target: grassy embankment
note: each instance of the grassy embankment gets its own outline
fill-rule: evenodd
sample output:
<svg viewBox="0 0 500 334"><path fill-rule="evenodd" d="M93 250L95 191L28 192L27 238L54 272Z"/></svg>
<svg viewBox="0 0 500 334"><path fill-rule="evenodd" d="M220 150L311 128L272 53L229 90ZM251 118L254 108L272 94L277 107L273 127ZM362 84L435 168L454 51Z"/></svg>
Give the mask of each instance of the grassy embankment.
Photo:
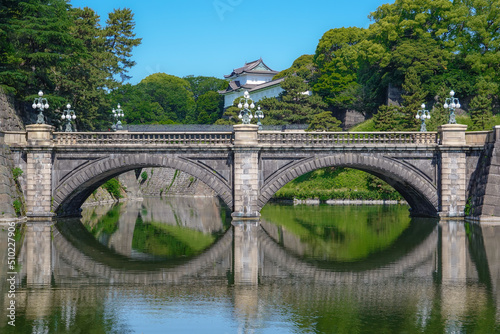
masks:
<svg viewBox="0 0 500 334"><path fill-rule="evenodd" d="M393 188L383 181L374 176L362 171L353 169L329 167L320 169L307 173L288 183L275 194L274 199L307 199L314 198L324 201L330 199L371 200L400 200L403 198Z"/></svg>

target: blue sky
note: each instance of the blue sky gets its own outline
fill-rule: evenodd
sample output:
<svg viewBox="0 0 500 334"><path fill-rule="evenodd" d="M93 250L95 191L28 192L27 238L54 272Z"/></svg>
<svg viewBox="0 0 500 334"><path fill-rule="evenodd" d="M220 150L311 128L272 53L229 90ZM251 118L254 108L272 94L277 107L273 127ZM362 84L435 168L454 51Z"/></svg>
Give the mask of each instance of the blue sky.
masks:
<svg viewBox="0 0 500 334"><path fill-rule="evenodd" d="M384 3L392 3L392 0L325 0L295 1L233 0L91 0L71 0L72 7L89 7L95 10L101 18L101 24L104 25L108 14L116 8L129 8L133 11L136 24L136 36L143 38L142 44L133 50L133 58L137 64L130 71L131 83L135 84L150 74L161 72L181 77L188 75L214 76L220 78L249 61L262 58L267 65L273 69L279 71L290 67L294 60L304 54L313 54L319 40L326 31L333 28L354 26L367 28L370 23L368 15Z"/></svg>

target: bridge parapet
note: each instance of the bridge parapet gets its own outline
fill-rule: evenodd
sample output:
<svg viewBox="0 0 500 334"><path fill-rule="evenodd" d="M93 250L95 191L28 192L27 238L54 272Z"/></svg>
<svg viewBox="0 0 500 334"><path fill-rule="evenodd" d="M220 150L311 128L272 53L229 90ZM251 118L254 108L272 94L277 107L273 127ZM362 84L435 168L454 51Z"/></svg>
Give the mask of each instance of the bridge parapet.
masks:
<svg viewBox="0 0 500 334"><path fill-rule="evenodd" d="M115 145L119 144L132 145L169 145L208 146L213 145L230 146L234 145L234 132L228 132L93 132L53 132L53 141L56 146L70 146ZM349 145L364 144L417 144L434 145L440 143L441 139L437 132L389 132L385 133L377 132L306 132L258 131L258 145L267 145L292 146L298 145L305 146L329 146L335 144ZM479 146L495 142L495 131L471 131L465 133L465 142L467 146ZM5 131L5 143L12 147L27 146L27 131Z"/></svg>
<svg viewBox="0 0 500 334"><path fill-rule="evenodd" d="M309 146L353 145L380 144L387 144L406 145L410 144L421 145L438 145L438 136L437 132L348 132L292 132L266 131L259 131L258 143L262 145Z"/></svg>
<svg viewBox="0 0 500 334"><path fill-rule="evenodd" d="M473 146L477 145L482 146L489 143L494 143L495 141L495 132L493 131L475 131L473 132L465 132L465 140L467 145L469 146Z"/></svg>
<svg viewBox="0 0 500 334"><path fill-rule="evenodd" d="M132 132L73 132L69 133L65 132L56 132L54 135L54 141L56 145L61 146L72 145L70 146L79 145L83 146L94 145L114 145L136 145L140 146L147 145L163 145L172 146L176 145L187 146L215 146L219 145L226 146L232 145L234 137L232 132L199 132L195 133L185 132L157 132L159 133L145 132L138 133Z"/></svg>
<svg viewBox="0 0 500 334"><path fill-rule="evenodd" d="M27 144L26 137L27 136L26 131L7 131L3 134L5 134L4 138L6 144L12 147L19 146L23 146Z"/></svg>

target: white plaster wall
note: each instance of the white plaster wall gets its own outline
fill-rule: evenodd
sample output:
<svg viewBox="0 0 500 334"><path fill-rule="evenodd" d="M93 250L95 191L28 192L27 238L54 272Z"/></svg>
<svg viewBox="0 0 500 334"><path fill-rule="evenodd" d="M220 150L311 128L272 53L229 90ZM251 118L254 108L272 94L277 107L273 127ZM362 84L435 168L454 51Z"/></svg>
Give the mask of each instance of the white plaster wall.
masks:
<svg viewBox="0 0 500 334"><path fill-rule="evenodd" d="M253 102L257 102L266 97L270 98L273 97L278 97L280 93L284 91L282 88L278 86L279 87L273 86L275 87L269 87L269 89L261 90L258 91L254 93L250 93L250 97L255 101ZM236 98L243 95L243 92L236 92L225 95L225 100L224 107L226 108L232 106L233 103Z"/></svg>

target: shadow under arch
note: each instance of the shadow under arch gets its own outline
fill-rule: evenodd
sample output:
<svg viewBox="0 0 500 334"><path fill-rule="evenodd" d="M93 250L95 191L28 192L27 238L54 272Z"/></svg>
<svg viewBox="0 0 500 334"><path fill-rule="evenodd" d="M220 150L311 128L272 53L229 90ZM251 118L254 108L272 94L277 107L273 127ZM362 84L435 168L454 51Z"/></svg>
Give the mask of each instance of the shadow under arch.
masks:
<svg viewBox="0 0 500 334"><path fill-rule="evenodd" d="M261 187L261 195L259 199L259 211L263 207L279 189L299 176L311 171L321 168L328 167L344 167L356 169L366 172L378 177L386 182L390 185L403 196L410 206L410 211L413 216L430 217L438 217L439 205L438 189L427 176L415 169L408 170L409 166L398 161L387 157L381 158L369 155L346 153L309 160L301 161L276 173Z"/></svg>
<svg viewBox="0 0 500 334"><path fill-rule="evenodd" d="M206 166L186 159L137 153L124 156L110 156L82 166L74 170L64 177L53 191L53 198L52 209L59 216L70 216L79 215L81 205L82 205L92 192L108 180L121 174L138 168L161 167L172 168L186 173L197 178L213 190L229 208L232 208L233 202L232 191L227 181L220 175L211 170Z"/></svg>

